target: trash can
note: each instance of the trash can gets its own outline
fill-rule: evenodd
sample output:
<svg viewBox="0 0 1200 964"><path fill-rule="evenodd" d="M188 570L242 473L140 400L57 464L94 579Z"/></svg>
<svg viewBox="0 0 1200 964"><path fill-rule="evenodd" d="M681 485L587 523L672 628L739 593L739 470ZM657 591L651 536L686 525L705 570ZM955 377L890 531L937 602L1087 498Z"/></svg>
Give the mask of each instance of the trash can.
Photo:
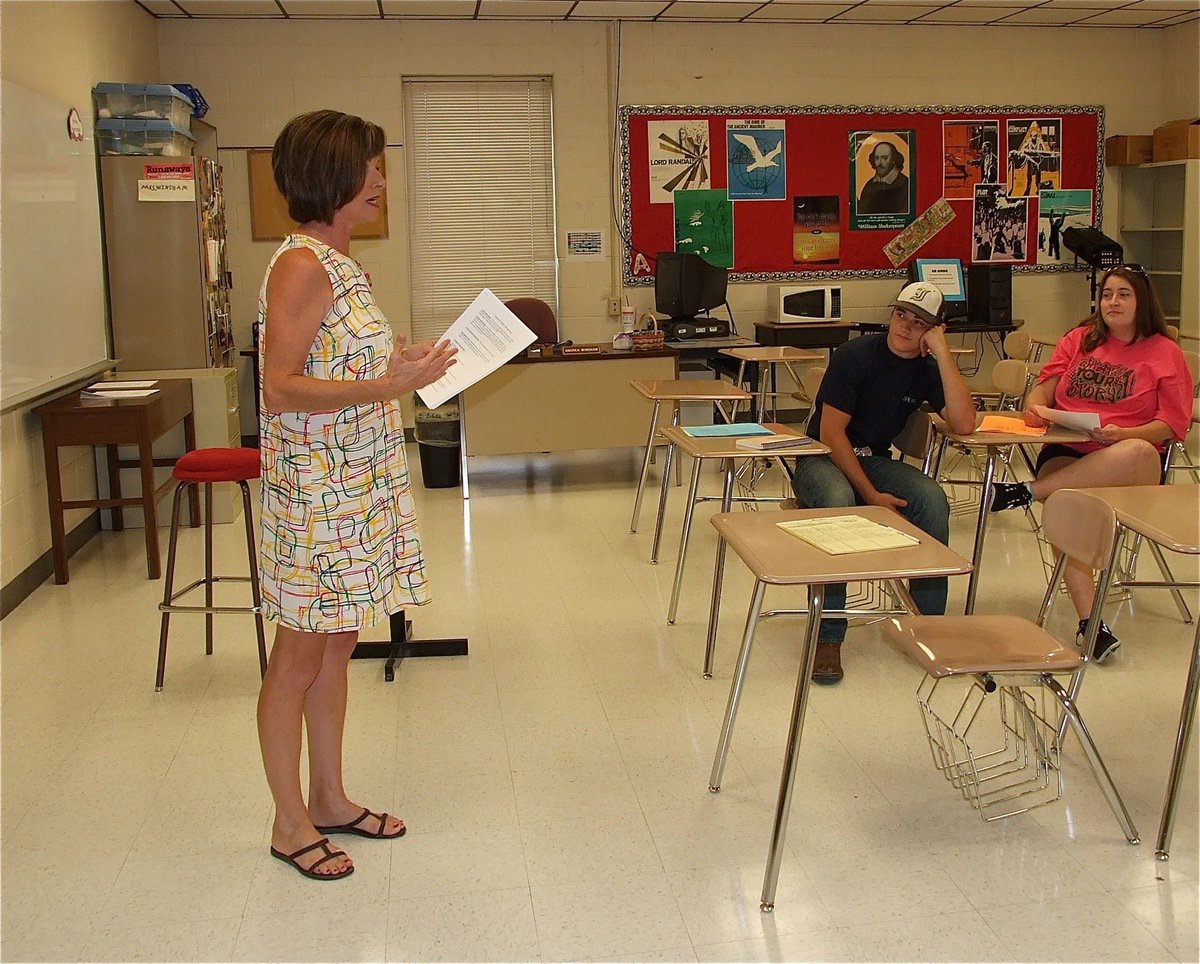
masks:
<svg viewBox="0 0 1200 964"><path fill-rule="evenodd" d="M448 402L433 409L426 408L418 399L415 414L415 434L418 446L424 488L437 488L454 487L460 485L460 469L461 445L459 408L456 401Z"/></svg>

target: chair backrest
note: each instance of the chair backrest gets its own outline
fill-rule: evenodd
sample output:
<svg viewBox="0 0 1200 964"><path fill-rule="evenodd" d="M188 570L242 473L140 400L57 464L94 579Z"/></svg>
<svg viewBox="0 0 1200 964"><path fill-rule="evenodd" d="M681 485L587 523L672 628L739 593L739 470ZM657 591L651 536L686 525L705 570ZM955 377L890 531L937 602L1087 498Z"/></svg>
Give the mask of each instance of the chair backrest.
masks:
<svg viewBox="0 0 1200 964"><path fill-rule="evenodd" d="M506 301L505 305L537 336L537 344L554 344L559 340L557 322L552 308L540 299L524 297Z"/></svg>
<svg viewBox="0 0 1200 964"><path fill-rule="evenodd" d="M1004 351L1007 358L1023 362L1029 359L1032 348L1032 340L1029 334L1021 330L1014 330L1005 336L1003 344Z"/></svg>
<svg viewBox="0 0 1200 964"><path fill-rule="evenodd" d="M827 369L822 366L814 366L807 369L802 375L800 380L803 393L814 405L821 384Z"/></svg>
<svg viewBox="0 0 1200 964"><path fill-rule="evenodd" d="M1165 327L1169 337L1173 340L1179 342L1180 330L1178 326L1167 324Z"/></svg>
<svg viewBox="0 0 1200 964"><path fill-rule="evenodd" d="M1114 509L1100 498L1083 490L1061 489L1051 494L1045 503L1042 515L1043 531L1049 543L1063 553L1093 569L1104 569L1109 563L1118 526Z"/></svg>
<svg viewBox="0 0 1200 964"><path fill-rule="evenodd" d="M992 380L997 390L1009 399L1019 399L1024 395L1029 372L1027 363L1011 358L998 361L993 367Z"/></svg>
<svg viewBox="0 0 1200 964"><path fill-rule="evenodd" d="M917 409L912 412L900 433L893 441L893 445L903 456L919 459L924 459L930 443L932 424L929 414L922 409Z"/></svg>
<svg viewBox="0 0 1200 964"><path fill-rule="evenodd" d="M1197 389L1200 385L1200 353L1192 351L1183 350L1183 354L1192 379L1193 392L1193 396L1196 396Z"/></svg>

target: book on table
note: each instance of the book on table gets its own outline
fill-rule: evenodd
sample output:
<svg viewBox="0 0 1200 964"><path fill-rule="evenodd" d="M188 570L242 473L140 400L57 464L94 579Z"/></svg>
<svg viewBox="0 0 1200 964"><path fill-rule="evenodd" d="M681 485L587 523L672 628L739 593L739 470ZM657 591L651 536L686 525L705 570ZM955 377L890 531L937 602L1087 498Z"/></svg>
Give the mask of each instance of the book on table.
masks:
<svg viewBox="0 0 1200 964"><path fill-rule="evenodd" d="M856 515L842 515L807 519L792 520L776 523L778 528L829 554L834 555L873 551L919 545L918 539L893 528Z"/></svg>
<svg viewBox="0 0 1200 964"><path fill-rule="evenodd" d="M689 436L700 438L714 438L752 436L765 436L774 434L771 429L759 423L737 422L733 423L719 423L711 425L682 426L682 431Z"/></svg>
<svg viewBox="0 0 1200 964"><path fill-rule="evenodd" d="M767 435L758 435L739 438L735 440L735 445L740 448L759 451L768 451L781 448L790 448L815 444L813 439L804 434L780 432Z"/></svg>

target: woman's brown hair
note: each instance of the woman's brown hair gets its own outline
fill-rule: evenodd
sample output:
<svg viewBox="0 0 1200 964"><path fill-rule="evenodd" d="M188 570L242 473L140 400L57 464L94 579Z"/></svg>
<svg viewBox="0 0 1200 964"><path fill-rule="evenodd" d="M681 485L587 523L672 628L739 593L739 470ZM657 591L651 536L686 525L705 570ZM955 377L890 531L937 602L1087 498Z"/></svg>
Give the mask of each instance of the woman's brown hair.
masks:
<svg viewBox="0 0 1200 964"><path fill-rule="evenodd" d="M1160 334L1170 338L1162 308L1154 288L1144 269L1139 265L1120 265L1107 270L1101 280L1098 289L1102 295L1106 281L1115 276L1129 283L1135 292L1136 302L1135 325L1135 340L1147 338L1154 334ZM1078 325L1088 329L1082 341L1083 351L1091 352L1108 336L1108 329L1101 314L1099 301L1094 313Z"/></svg>
<svg viewBox="0 0 1200 964"><path fill-rule="evenodd" d="M386 143L386 136L382 128L359 117L331 110L319 110L299 115L287 123L276 140L272 150L272 166L276 185L287 202L289 216L300 224L312 221L330 225L336 211L354 198L363 187L369 162L382 154Z"/></svg>

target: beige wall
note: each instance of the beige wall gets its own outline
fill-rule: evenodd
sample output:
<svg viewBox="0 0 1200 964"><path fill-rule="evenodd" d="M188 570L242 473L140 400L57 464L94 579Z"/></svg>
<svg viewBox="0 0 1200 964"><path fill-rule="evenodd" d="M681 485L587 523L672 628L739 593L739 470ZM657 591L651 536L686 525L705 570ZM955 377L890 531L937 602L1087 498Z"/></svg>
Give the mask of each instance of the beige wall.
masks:
<svg viewBox="0 0 1200 964"><path fill-rule="evenodd" d="M299 111L328 106L363 114L384 125L395 145L402 141L401 80L407 76L552 75L554 82L557 219L560 241L566 230L603 229L611 252L617 248L609 211L613 66L620 37L620 102L652 104L1100 104L1106 107L1108 132L1144 133L1163 120L1197 113L1197 24L1162 31L1008 28L810 27L674 24L508 23L152 20L132 3L9 3L3 5L3 77L70 101L88 105L90 86L100 80L185 81L199 86L212 106L208 119L218 127L227 182L235 327L240 346L248 345L258 285L274 244L250 241L244 147L269 146L284 121ZM4 495L2 579L6 582L48 547L38 432L25 412L3 419ZM390 239L359 244L356 253L373 275L382 306L399 332L408 330L403 150L389 151ZM617 326L605 313L615 284L612 264L563 261L560 267L562 334L577 341L608 339ZM1087 310L1087 285L1082 275L1020 276L1014 286L1015 310L1035 333L1058 333ZM846 284L845 306L858 317L880 317L896 283L863 281ZM743 330L766 313L763 286L734 285L730 297ZM1106 178L1104 227L1112 234L1118 221L1116 182L1111 172ZM651 290L639 287L628 292L636 305L650 308Z"/></svg>
<svg viewBox="0 0 1200 964"><path fill-rule="evenodd" d="M155 20L133 3L87 2L7 2L0 4L0 75L3 79L77 108L87 123L92 113L90 88L100 81L156 82L159 78ZM51 547L43 455L38 419L26 407L0 414L0 584L6 585ZM62 449L63 487L68 497L87 498L96 492L95 468L91 449ZM45 279L3 277L1 284L45 284ZM67 513L68 530L86 518L86 509ZM102 258L101 238L94 238L94 257ZM95 330L93 318L85 327Z"/></svg>

